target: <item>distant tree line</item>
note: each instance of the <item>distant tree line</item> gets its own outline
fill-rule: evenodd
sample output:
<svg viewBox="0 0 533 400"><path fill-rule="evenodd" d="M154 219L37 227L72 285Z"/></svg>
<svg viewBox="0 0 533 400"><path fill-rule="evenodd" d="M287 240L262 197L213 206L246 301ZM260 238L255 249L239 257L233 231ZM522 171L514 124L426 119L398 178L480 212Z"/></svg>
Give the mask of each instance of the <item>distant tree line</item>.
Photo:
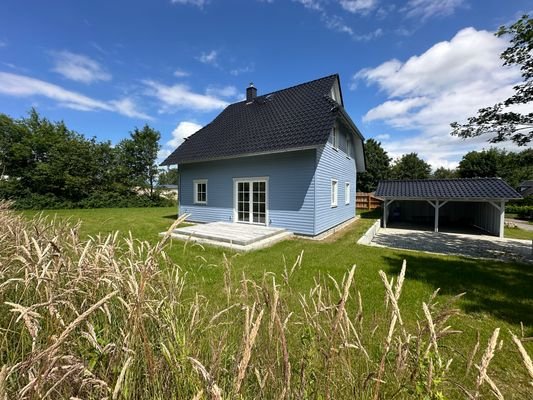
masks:
<svg viewBox="0 0 533 400"><path fill-rule="evenodd" d="M494 148L481 151L471 151L464 155L457 168L451 169L440 167L433 171L428 163L419 157L417 153L411 153L403 155L394 161L383 148L380 142L373 139L368 139L365 144L366 162L366 172L357 174L357 190L364 192L374 192L379 181L385 179L423 179L436 178L440 179L449 178L499 177L515 188L523 181L533 178L533 149L529 148L519 152L510 152Z"/></svg>
<svg viewBox="0 0 533 400"><path fill-rule="evenodd" d="M158 172L156 161L159 145L160 133L147 125L141 128L135 128L126 139L121 140L115 147L108 141L100 142L93 138L89 139L78 133L71 130L62 122L52 122L40 116L36 110L31 110L26 118L14 119L4 114L0 114L0 199L10 199L14 201L17 208L81 208L155 206L169 205L173 202L159 196L155 188Z"/></svg>

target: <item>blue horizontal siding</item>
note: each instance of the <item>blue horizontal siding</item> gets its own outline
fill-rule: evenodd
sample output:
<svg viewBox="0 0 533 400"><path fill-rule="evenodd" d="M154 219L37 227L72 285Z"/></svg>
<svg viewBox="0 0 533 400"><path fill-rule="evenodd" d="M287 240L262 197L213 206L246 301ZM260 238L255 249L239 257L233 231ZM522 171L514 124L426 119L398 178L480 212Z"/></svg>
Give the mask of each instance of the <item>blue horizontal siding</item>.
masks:
<svg viewBox="0 0 533 400"><path fill-rule="evenodd" d="M339 149L333 149L331 135L326 145L317 150L317 163L315 181L316 198L315 203L316 214L315 221L315 235L323 232L355 216L356 171L355 160L347 156L347 135L351 134L340 127L339 132ZM331 183L332 179L338 180L338 196L337 207L331 207ZM350 182L350 204L345 205L345 183Z"/></svg>
<svg viewBox="0 0 533 400"><path fill-rule="evenodd" d="M233 221L234 193L233 178L262 177L269 177L268 205L269 211L269 226L284 228L295 233L309 235L314 235L314 176L316 157L316 150L308 150L250 157L244 157L232 159L180 165L180 213L190 214L189 220L200 222ZM197 179L208 179L207 196L207 205L194 204L193 197L194 193L193 182Z"/></svg>

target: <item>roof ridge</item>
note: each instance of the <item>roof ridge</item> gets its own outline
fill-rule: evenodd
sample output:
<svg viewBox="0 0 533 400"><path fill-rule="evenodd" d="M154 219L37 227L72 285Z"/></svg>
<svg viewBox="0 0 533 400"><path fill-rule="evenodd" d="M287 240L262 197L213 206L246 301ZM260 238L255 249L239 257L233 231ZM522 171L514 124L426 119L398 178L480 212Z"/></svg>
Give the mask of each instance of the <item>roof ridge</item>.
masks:
<svg viewBox="0 0 533 400"><path fill-rule="evenodd" d="M297 84L284 88L280 89L267 93L259 95L258 94L256 98L264 97L288 90L296 88L300 86L306 85L322 80L333 77L337 77L337 79L339 79L339 75L338 73L334 73L326 76L309 81ZM231 103L226 107L248 101L246 99L233 103Z"/></svg>
<svg viewBox="0 0 533 400"><path fill-rule="evenodd" d="M503 178L499 177L469 177L465 178L425 178L403 179L385 179L380 181L395 182L399 182L399 181L403 182L422 181L422 182L427 181L442 181L473 180L494 179L502 180L501 179Z"/></svg>

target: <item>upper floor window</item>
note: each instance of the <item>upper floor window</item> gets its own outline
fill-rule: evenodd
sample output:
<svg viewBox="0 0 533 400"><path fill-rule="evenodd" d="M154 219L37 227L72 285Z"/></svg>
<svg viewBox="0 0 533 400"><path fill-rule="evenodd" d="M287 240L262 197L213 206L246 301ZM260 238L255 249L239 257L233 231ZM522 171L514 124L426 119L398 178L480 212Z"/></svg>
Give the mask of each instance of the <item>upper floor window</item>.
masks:
<svg viewBox="0 0 533 400"><path fill-rule="evenodd" d="M332 138L332 144L333 148L338 149L339 145L339 131L337 126L335 126L333 127Z"/></svg>
<svg viewBox="0 0 533 400"><path fill-rule="evenodd" d="M347 149L346 154L347 152L348 157L353 158L353 145L352 138L349 136L348 135L346 145Z"/></svg>
<svg viewBox="0 0 533 400"><path fill-rule="evenodd" d="M207 180L203 179L201 180L194 180L193 185L194 183L194 203L197 204L207 204Z"/></svg>

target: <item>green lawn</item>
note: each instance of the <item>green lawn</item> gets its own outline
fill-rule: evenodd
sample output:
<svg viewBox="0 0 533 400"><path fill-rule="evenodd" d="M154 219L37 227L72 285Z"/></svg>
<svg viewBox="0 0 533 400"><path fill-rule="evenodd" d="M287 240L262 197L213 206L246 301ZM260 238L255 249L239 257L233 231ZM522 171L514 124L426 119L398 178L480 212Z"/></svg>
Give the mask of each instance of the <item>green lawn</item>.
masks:
<svg viewBox="0 0 533 400"><path fill-rule="evenodd" d="M356 241L374 221L377 215L371 212L362 212L362 219L334 237L321 242L302 239L292 239L277 244L270 248L244 254L237 254L231 259L234 276L239 277L244 273L249 277L260 279L265 271L273 272L280 280L285 263L291 265L300 253L304 252L302 268L296 271L292 278L293 302L298 303L298 293L307 293L313 285L313 279L320 274L329 274L339 280L353 264L357 265L355 280L357 288L361 293L366 311L374 314L374 318L380 318L379 312L383 307L384 290L378 275L380 268L390 276L399 272L403 258L407 261L407 275L400 303L406 323L412 323L421 312L421 306L437 288L441 288L442 302L454 294L467 292L459 304L464 315L451 321L453 328L465 331L458 339L450 339L450 345L459 351L473 348L479 330L483 349L493 329L500 326L505 349L498 352L491 367L491 373L506 390L516 394L516 398L523 398L521 394L526 386L522 386L523 373L517 374L517 370L523 370L516 351L510 342L508 329L520 334L520 323L524 326L525 336L533 336L533 265L473 259L453 256L444 256L356 245ZM44 215L53 215L73 221L82 220L81 235L94 235L120 230L125 236L129 230L135 238L152 242L157 241L159 232L166 230L175 218L176 208L144 208L140 209L109 209L45 211ZM176 263L188 272L187 279L191 287L210 295L214 303L222 296L223 278L223 254L234 254L227 250L188 244L174 240L168 252ZM458 355L459 362L464 362L463 356ZM528 344L528 351L533 351L532 345ZM35 212L24 212L28 217Z"/></svg>
<svg viewBox="0 0 533 400"><path fill-rule="evenodd" d="M533 240L533 231L528 231L517 227L515 228L505 227L504 232L504 236L507 238L520 239Z"/></svg>

